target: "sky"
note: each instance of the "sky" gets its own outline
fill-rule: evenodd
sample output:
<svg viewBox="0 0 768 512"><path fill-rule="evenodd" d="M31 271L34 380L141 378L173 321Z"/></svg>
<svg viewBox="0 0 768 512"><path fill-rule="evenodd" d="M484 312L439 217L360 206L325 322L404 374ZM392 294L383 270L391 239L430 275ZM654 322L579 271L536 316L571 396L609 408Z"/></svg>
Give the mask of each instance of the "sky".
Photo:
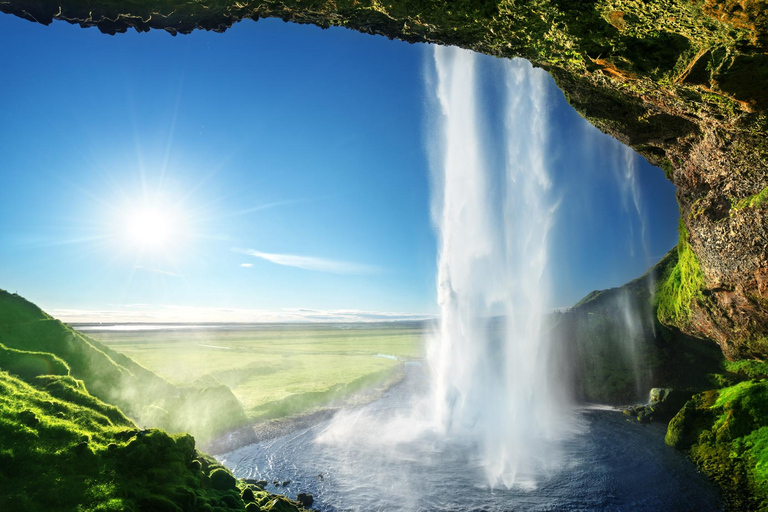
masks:
<svg viewBox="0 0 768 512"><path fill-rule="evenodd" d="M160 31L109 36L58 21L47 27L6 15L0 15L0 46L0 77L0 288L18 293L64 321L283 321L420 319L437 314L435 283L437 243L431 220L427 130L433 92L427 79L433 49L337 28L325 30L273 20L243 21L223 34L201 32L175 37ZM590 126L570 108L552 82L549 100L552 130L551 163L562 195L550 253L556 286L552 307L567 307L592 290L620 285L639 275L676 243L677 210L673 188L660 171L635 156L634 197L626 175L627 162L619 144ZM489 91L498 84L500 60L483 56L480 66ZM479 94L493 105L494 95Z"/></svg>

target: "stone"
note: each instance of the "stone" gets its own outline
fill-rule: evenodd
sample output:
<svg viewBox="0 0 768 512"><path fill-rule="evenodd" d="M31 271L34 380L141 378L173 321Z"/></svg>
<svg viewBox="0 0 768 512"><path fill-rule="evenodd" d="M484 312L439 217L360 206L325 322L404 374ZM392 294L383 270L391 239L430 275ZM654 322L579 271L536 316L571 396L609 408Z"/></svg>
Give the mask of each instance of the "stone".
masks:
<svg viewBox="0 0 768 512"><path fill-rule="evenodd" d="M244 502L249 503L255 501L255 496L253 490L249 488L247 488L243 490L242 494L242 498Z"/></svg>
<svg viewBox="0 0 768 512"><path fill-rule="evenodd" d="M297 500L301 505L302 507L306 508L311 507L314 501L314 499L312 495L307 493L299 493L297 496Z"/></svg>

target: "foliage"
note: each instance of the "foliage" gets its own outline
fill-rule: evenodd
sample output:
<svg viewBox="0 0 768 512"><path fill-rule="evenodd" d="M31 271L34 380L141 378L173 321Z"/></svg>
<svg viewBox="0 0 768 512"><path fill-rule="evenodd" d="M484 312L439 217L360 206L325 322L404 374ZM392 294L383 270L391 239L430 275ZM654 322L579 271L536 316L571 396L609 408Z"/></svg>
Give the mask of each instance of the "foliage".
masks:
<svg viewBox="0 0 768 512"><path fill-rule="evenodd" d="M701 290L703 286L703 275L697 258L688 242L688 232L682 219L679 220L679 239L677 249L677 258L673 267L671 261L659 284L656 296L657 316L661 323L669 326L682 327L688 324L691 318L691 303L701 297Z"/></svg>
<svg viewBox="0 0 768 512"><path fill-rule="evenodd" d="M356 393L397 377L403 360L421 356L424 331L421 323L386 324L360 325L351 328L347 325L276 325L241 327L236 329L212 329L176 331L114 331L94 332L94 336L115 352L123 353L179 386L227 386L245 409L251 422L307 412L347 398Z"/></svg>

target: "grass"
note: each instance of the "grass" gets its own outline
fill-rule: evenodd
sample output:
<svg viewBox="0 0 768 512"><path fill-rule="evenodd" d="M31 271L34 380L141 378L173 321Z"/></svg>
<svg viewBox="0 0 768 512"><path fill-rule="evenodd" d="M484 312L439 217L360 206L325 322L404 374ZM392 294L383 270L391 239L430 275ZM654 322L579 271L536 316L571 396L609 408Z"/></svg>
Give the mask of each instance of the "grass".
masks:
<svg viewBox="0 0 768 512"><path fill-rule="evenodd" d="M297 503L237 480L215 460L197 451L194 438L188 434L171 435L160 429L141 430L118 408L90 394L87 384L74 376L82 376L99 386L114 385L112 396L136 406L136 399L157 390L153 383L160 382L178 395L157 397L148 407L179 415L183 413L204 423L228 409L227 399L236 400L224 386L200 388L193 391L171 385L129 359L74 331L56 321L22 298L0 291L0 337L7 344L0 344L0 510L19 512L56 511L89 512L195 512L266 511L297 512L302 509ZM130 394L125 387L131 380L145 379L147 387L142 394Z"/></svg>
<svg viewBox="0 0 768 512"><path fill-rule="evenodd" d="M680 327L687 325L690 321L692 313L691 306L692 302L701 297L701 290L703 286L703 275L697 258L688 242L688 233L682 218L679 222L679 239L677 249L677 261L664 274L658 286L656 297L658 319L662 324Z"/></svg>
<svg viewBox="0 0 768 512"><path fill-rule="evenodd" d="M740 375L750 379L757 378L768 378L768 363L756 360L741 360L737 361L724 361L724 369L728 372Z"/></svg>
<svg viewBox="0 0 768 512"><path fill-rule="evenodd" d="M276 325L229 329L225 328L119 332L100 332L96 334L100 341L59 322L19 296L0 290L0 367L19 375L63 375L82 381L93 396L117 406L138 425L162 428L171 432L191 432L201 443L207 443L223 433L257 421L305 412L344 399L357 392L392 379L398 373L399 361L378 355L393 356L400 360L420 357L423 326L418 324L330 325Z"/></svg>
<svg viewBox="0 0 768 512"><path fill-rule="evenodd" d="M212 459L196 451L194 438L185 434L172 436L160 430L140 430L117 409L89 395L82 384L68 377L60 384L72 387L71 394L80 398L75 401L64 399L49 392L49 387L41 377L33 377L27 382L0 370L0 509L17 512L58 511L96 512L120 511L219 512L253 510L299 511L298 505L282 497L271 495L257 488L250 489L255 505L247 505L243 498L246 484L236 481L229 472Z"/></svg>
<svg viewBox="0 0 768 512"><path fill-rule="evenodd" d="M70 375L83 382L91 394L106 402L116 405L140 425L158 427L174 432L190 432L204 442L234 427L246 425L247 419L242 407L226 386L212 382L202 387L177 387L123 354L116 352L108 347L52 318L33 304L16 295L0 290L0 367L20 376L46 374Z"/></svg>
<svg viewBox="0 0 768 512"><path fill-rule="evenodd" d="M392 378L400 367L401 361L421 357L423 333L421 324L398 324L348 325L265 325L175 330L139 331L97 331L92 335L113 350L124 354L178 386L196 386L226 385L243 406L249 419L255 421L302 413L347 397L357 392Z"/></svg>

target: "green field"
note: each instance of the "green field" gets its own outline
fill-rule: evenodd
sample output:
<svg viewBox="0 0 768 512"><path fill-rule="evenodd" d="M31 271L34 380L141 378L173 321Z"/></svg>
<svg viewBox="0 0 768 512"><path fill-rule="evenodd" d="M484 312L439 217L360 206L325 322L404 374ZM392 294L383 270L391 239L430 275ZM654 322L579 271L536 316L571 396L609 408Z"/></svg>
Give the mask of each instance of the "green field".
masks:
<svg viewBox="0 0 768 512"><path fill-rule="evenodd" d="M356 392L396 378L403 361L422 358L425 327L420 323L380 323L376 324L292 324L224 325L179 329L135 330L93 330L81 325L87 334L177 385L203 387L221 383L228 386L243 406L250 420L257 421L303 413L350 396Z"/></svg>

